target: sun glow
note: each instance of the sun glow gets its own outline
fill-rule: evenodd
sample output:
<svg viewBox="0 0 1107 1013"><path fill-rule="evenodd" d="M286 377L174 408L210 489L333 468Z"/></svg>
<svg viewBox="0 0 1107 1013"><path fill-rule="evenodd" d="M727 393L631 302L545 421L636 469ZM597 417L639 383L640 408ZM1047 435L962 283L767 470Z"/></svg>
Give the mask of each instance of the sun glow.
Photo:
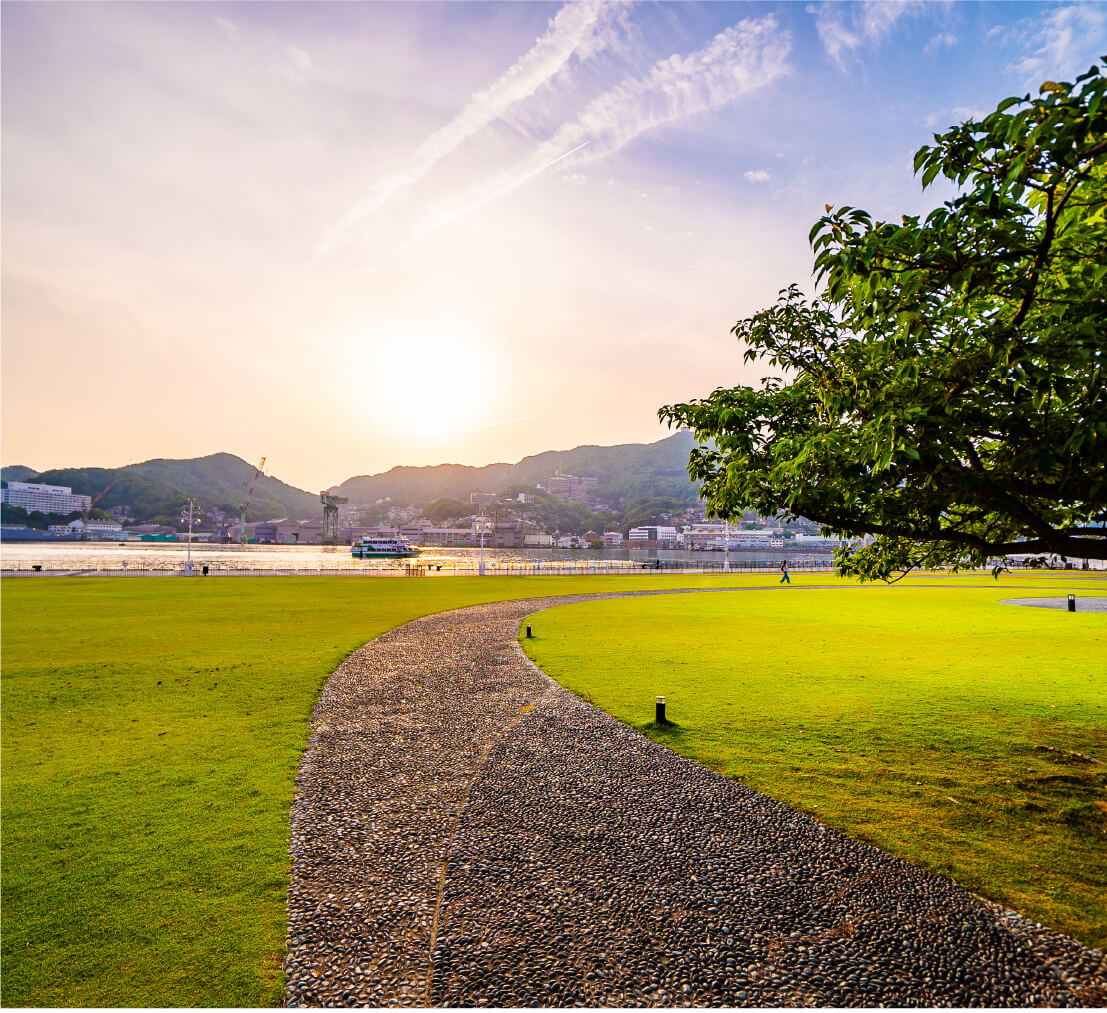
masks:
<svg viewBox="0 0 1107 1013"><path fill-rule="evenodd" d="M386 340L368 343L373 351L361 354L358 370L361 417L396 435L423 440L448 440L487 422L497 390L500 364L496 353L482 342L466 336L427 331L396 331Z"/></svg>

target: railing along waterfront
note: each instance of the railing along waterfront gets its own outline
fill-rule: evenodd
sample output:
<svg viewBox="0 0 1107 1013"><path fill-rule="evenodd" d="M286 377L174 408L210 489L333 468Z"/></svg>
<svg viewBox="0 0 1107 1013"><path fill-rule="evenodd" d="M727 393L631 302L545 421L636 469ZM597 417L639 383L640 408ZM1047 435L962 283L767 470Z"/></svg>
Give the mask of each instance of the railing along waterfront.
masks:
<svg viewBox="0 0 1107 1013"><path fill-rule="evenodd" d="M723 576L729 574L780 574L780 562L775 560L732 560L728 567L723 561L647 560L533 561L486 561L484 576L578 576L675 574ZM283 576L380 577L390 578L420 577L480 576L479 562L466 559L427 563L415 561L379 566L351 562L329 567L254 565L244 563L232 566L192 563L192 577ZM182 564L166 563L160 566L94 567L51 566L47 564L21 564L0 568L0 578L54 577L176 577L189 576ZM835 568L831 558L788 560L788 568L791 575L834 573ZM1017 561L1007 568L1027 572L1087 571L1076 565L1042 569L1020 565ZM991 568L983 568L972 572L991 576ZM1105 571L1100 567L1093 567L1089 574L1100 575Z"/></svg>
<svg viewBox="0 0 1107 1013"><path fill-rule="evenodd" d="M595 560L585 561L487 562L484 569L484 576L591 576L641 574L687 574L720 575L739 573L780 573L780 563L772 560L732 561L728 567L720 561L644 560ZM409 577L480 576L479 562L465 560L436 563L409 562L394 566L347 565L332 567L289 567L254 565L217 566L193 563L191 577L278 576ZM33 564L0 569L1 577L177 577L189 575L181 564L156 567L92 567L84 568L39 566L36 570ZM793 574L834 572L833 562L829 559L789 560L789 572Z"/></svg>

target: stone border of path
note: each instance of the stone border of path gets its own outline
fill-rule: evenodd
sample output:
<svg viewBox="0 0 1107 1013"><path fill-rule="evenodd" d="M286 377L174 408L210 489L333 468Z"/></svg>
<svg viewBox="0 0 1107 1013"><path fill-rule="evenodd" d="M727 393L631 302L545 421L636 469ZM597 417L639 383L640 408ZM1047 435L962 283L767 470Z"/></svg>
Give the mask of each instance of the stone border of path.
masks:
<svg viewBox="0 0 1107 1013"><path fill-rule="evenodd" d="M607 594L510 602L430 616L384 635L349 658L329 680L313 713L313 735L301 762L292 814L286 1004L383 1006L1086 1005L1107 1000L1105 956L983 901L940 878L856 841L661 747L563 690L526 660L515 638L526 616L568 602L627 596Z"/></svg>

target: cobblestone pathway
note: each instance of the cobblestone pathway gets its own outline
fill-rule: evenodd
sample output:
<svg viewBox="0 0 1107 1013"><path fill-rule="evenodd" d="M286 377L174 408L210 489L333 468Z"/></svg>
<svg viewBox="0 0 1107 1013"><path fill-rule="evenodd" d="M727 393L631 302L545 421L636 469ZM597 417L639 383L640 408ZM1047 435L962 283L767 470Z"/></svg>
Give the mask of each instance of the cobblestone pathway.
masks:
<svg viewBox="0 0 1107 1013"><path fill-rule="evenodd" d="M654 744L556 686L525 659L514 640L526 615L579 597L503 603L440 614L400 627L353 655L330 679L313 713L313 737L302 759L292 817L286 1004L290 1006L651 1006L1102 1005L1107 999L1105 956L968 895L951 883L861 843Z"/></svg>

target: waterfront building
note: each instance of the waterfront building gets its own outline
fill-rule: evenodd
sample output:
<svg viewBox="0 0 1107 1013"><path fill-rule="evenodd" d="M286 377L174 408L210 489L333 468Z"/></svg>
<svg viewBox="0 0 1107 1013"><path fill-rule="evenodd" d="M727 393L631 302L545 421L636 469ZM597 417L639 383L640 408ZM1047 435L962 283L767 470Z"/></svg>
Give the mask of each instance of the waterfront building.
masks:
<svg viewBox="0 0 1107 1013"><path fill-rule="evenodd" d="M0 491L0 502L25 509L28 513L38 511L43 513L66 514L90 509L92 501L90 496L73 493L71 487L56 486L38 483L11 481L6 488Z"/></svg>
<svg viewBox="0 0 1107 1013"><path fill-rule="evenodd" d="M50 525L50 531L63 533L82 534L88 538L99 539L119 537L122 533L122 524L117 521L91 520L87 522L77 519L66 525Z"/></svg>
<svg viewBox="0 0 1107 1013"><path fill-rule="evenodd" d="M681 538L683 548L690 551L715 549L723 548L727 537L727 528L724 522L700 522L691 524L684 529ZM735 545L735 531L731 528L730 535L730 542L731 546Z"/></svg>
<svg viewBox="0 0 1107 1013"><path fill-rule="evenodd" d="M660 547L673 547L679 542L675 526L651 525L633 528L628 533L628 541L639 543L653 543Z"/></svg>
<svg viewBox="0 0 1107 1013"><path fill-rule="evenodd" d="M479 533L472 528L427 527L422 529L422 545L441 547L467 547L479 544ZM486 545L490 544L486 536Z"/></svg>
<svg viewBox="0 0 1107 1013"><path fill-rule="evenodd" d="M623 541L622 533L618 531L609 531L603 533L603 541L606 546L611 546L618 547L622 545Z"/></svg>
<svg viewBox="0 0 1107 1013"><path fill-rule="evenodd" d="M493 545L498 548L514 548L520 545L521 541L518 522L512 521L501 521L496 524L493 534Z"/></svg>

